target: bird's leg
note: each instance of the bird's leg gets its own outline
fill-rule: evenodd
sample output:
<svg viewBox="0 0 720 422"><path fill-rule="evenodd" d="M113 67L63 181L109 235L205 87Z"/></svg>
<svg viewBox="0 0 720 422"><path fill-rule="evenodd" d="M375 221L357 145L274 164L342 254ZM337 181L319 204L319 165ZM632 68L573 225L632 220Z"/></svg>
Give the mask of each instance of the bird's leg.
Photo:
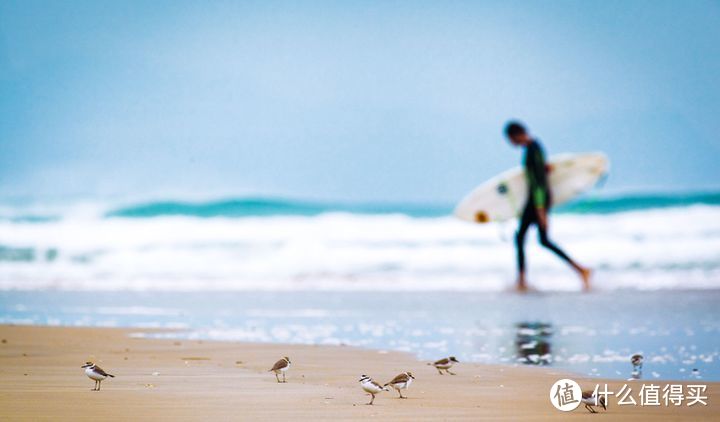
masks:
<svg viewBox="0 0 720 422"><path fill-rule="evenodd" d="M398 389L399 394L399 398L403 399L407 398L403 396L401 391L402 390Z"/></svg>
<svg viewBox="0 0 720 422"><path fill-rule="evenodd" d="M456 375L456 374L452 372L448 369L447 368L446 372L451 375Z"/></svg>
<svg viewBox="0 0 720 422"><path fill-rule="evenodd" d="M286 376L284 371L283 374L283 381L281 382L286 383Z"/></svg>
<svg viewBox="0 0 720 422"><path fill-rule="evenodd" d="M101 382L99 379L98 384L97 391L100 391L101 386Z"/></svg>
<svg viewBox="0 0 720 422"><path fill-rule="evenodd" d="M369 403L366 404L368 405L373 405L374 399L375 399L375 395L371 393L370 392L371 398L371 399Z"/></svg>
<svg viewBox="0 0 720 422"><path fill-rule="evenodd" d="M586 410L587 408L590 412L591 413L596 413L596 411L592 408L593 407L587 404L585 404Z"/></svg>
<svg viewBox="0 0 720 422"><path fill-rule="evenodd" d="M443 373L441 369L440 368L436 368L441 376L442 374L443 376Z"/></svg>
<svg viewBox="0 0 720 422"><path fill-rule="evenodd" d="M280 380L278 376L277 372L275 372L276 379L279 384L280 382Z"/></svg>

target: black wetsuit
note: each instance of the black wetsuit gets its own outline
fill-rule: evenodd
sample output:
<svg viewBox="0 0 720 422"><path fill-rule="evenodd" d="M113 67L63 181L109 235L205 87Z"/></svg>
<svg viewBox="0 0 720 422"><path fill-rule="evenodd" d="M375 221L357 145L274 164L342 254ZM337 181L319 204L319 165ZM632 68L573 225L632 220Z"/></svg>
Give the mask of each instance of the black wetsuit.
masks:
<svg viewBox="0 0 720 422"><path fill-rule="evenodd" d="M541 244L572 265L572 260L562 250L549 240L546 229L540 226L537 211L538 207L544 208L548 214L552 203L551 193L548 184L544 153L538 141L534 140L525 148L524 166L528 185L528 198L521 217L519 227L516 236L517 258L519 272L524 272L525 267L524 243L526 232L533 223L538 227L539 239Z"/></svg>

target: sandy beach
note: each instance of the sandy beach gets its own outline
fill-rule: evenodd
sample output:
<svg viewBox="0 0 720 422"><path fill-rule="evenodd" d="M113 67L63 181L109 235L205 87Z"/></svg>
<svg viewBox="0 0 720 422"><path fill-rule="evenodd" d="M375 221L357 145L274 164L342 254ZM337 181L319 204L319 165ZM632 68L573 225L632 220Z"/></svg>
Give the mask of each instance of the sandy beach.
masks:
<svg viewBox="0 0 720 422"><path fill-rule="evenodd" d="M134 336L140 330L105 328L74 328L23 326L0 326L0 417L5 420L77 420L81 419L148 420L192 420L209 419L276 420L283 419L314 420L325 419L358 420L368 418L455 420L501 419L546 420L562 417L589 417L589 413L581 407L567 414L557 411L548 400L549 387L564 374L549 368L513 367L462 363L455 368L456 376L440 376L432 367L408 354L337 346L317 346L147 339ZM714 400L720 390L717 383L701 383L708 385L709 406L671 407L612 406L601 417L640 420L673 420L684 417L700 420L717 420L718 407ZM366 373L379 381L387 381L401 371L413 371L417 380L407 392L408 400L399 400L394 392L380 394L372 407L364 405L368 399L357 383L360 374ZM117 377L103 382L102 392L91 392L93 384L79 367L87 360L92 360ZM267 370L279 358L286 355L294 362L286 384L278 384ZM598 382L570 375L586 389ZM608 383L616 391L624 382L613 381Z"/></svg>

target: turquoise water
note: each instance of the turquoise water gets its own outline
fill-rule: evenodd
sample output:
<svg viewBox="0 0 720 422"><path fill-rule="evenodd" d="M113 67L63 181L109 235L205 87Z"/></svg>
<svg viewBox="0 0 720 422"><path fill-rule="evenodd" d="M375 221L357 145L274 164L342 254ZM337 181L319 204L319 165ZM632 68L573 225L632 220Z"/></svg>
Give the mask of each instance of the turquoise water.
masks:
<svg viewBox="0 0 720 422"><path fill-rule="evenodd" d="M356 214L402 214L414 217L437 217L452 214L453 204L421 203L414 204L372 203L346 203L312 202L262 198L241 198L203 202L165 201L143 203L115 208L105 213L109 217L143 218L169 216L187 216L207 218L218 217L241 217L286 215L309 216L338 212ZM582 199L560 207L556 211L566 213L612 213L657 208L677 207L700 204L705 205L720 205L720 193L699 193L695 194L638 195L611 197L594 197Z"/></svg>

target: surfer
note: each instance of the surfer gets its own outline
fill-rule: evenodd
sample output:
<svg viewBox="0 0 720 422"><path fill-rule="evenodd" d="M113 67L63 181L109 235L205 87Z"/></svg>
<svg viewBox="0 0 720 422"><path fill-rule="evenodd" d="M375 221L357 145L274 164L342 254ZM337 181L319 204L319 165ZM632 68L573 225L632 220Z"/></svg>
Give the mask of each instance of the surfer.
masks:
<svg viewBox="0 0 720 422"><path fill-rule="evenodd" d="M516 237L517 259L518 271L517 290L522 291L527 291L524 245L526 232L533 223L538 228L540 244L550 250L574 268L578 273L582 281L584 290L590 290L590 282L591 270L579 264L573 260L561 249L548 238L548 216L552 203L551 191L549 190L547 174L549 168L546 164L542 147L538 141L530 136L526 128L520 122L510 121L505 128L505 133L511 144L524 148L524 167L528 185L528 197L520 221Z"/></svg>

